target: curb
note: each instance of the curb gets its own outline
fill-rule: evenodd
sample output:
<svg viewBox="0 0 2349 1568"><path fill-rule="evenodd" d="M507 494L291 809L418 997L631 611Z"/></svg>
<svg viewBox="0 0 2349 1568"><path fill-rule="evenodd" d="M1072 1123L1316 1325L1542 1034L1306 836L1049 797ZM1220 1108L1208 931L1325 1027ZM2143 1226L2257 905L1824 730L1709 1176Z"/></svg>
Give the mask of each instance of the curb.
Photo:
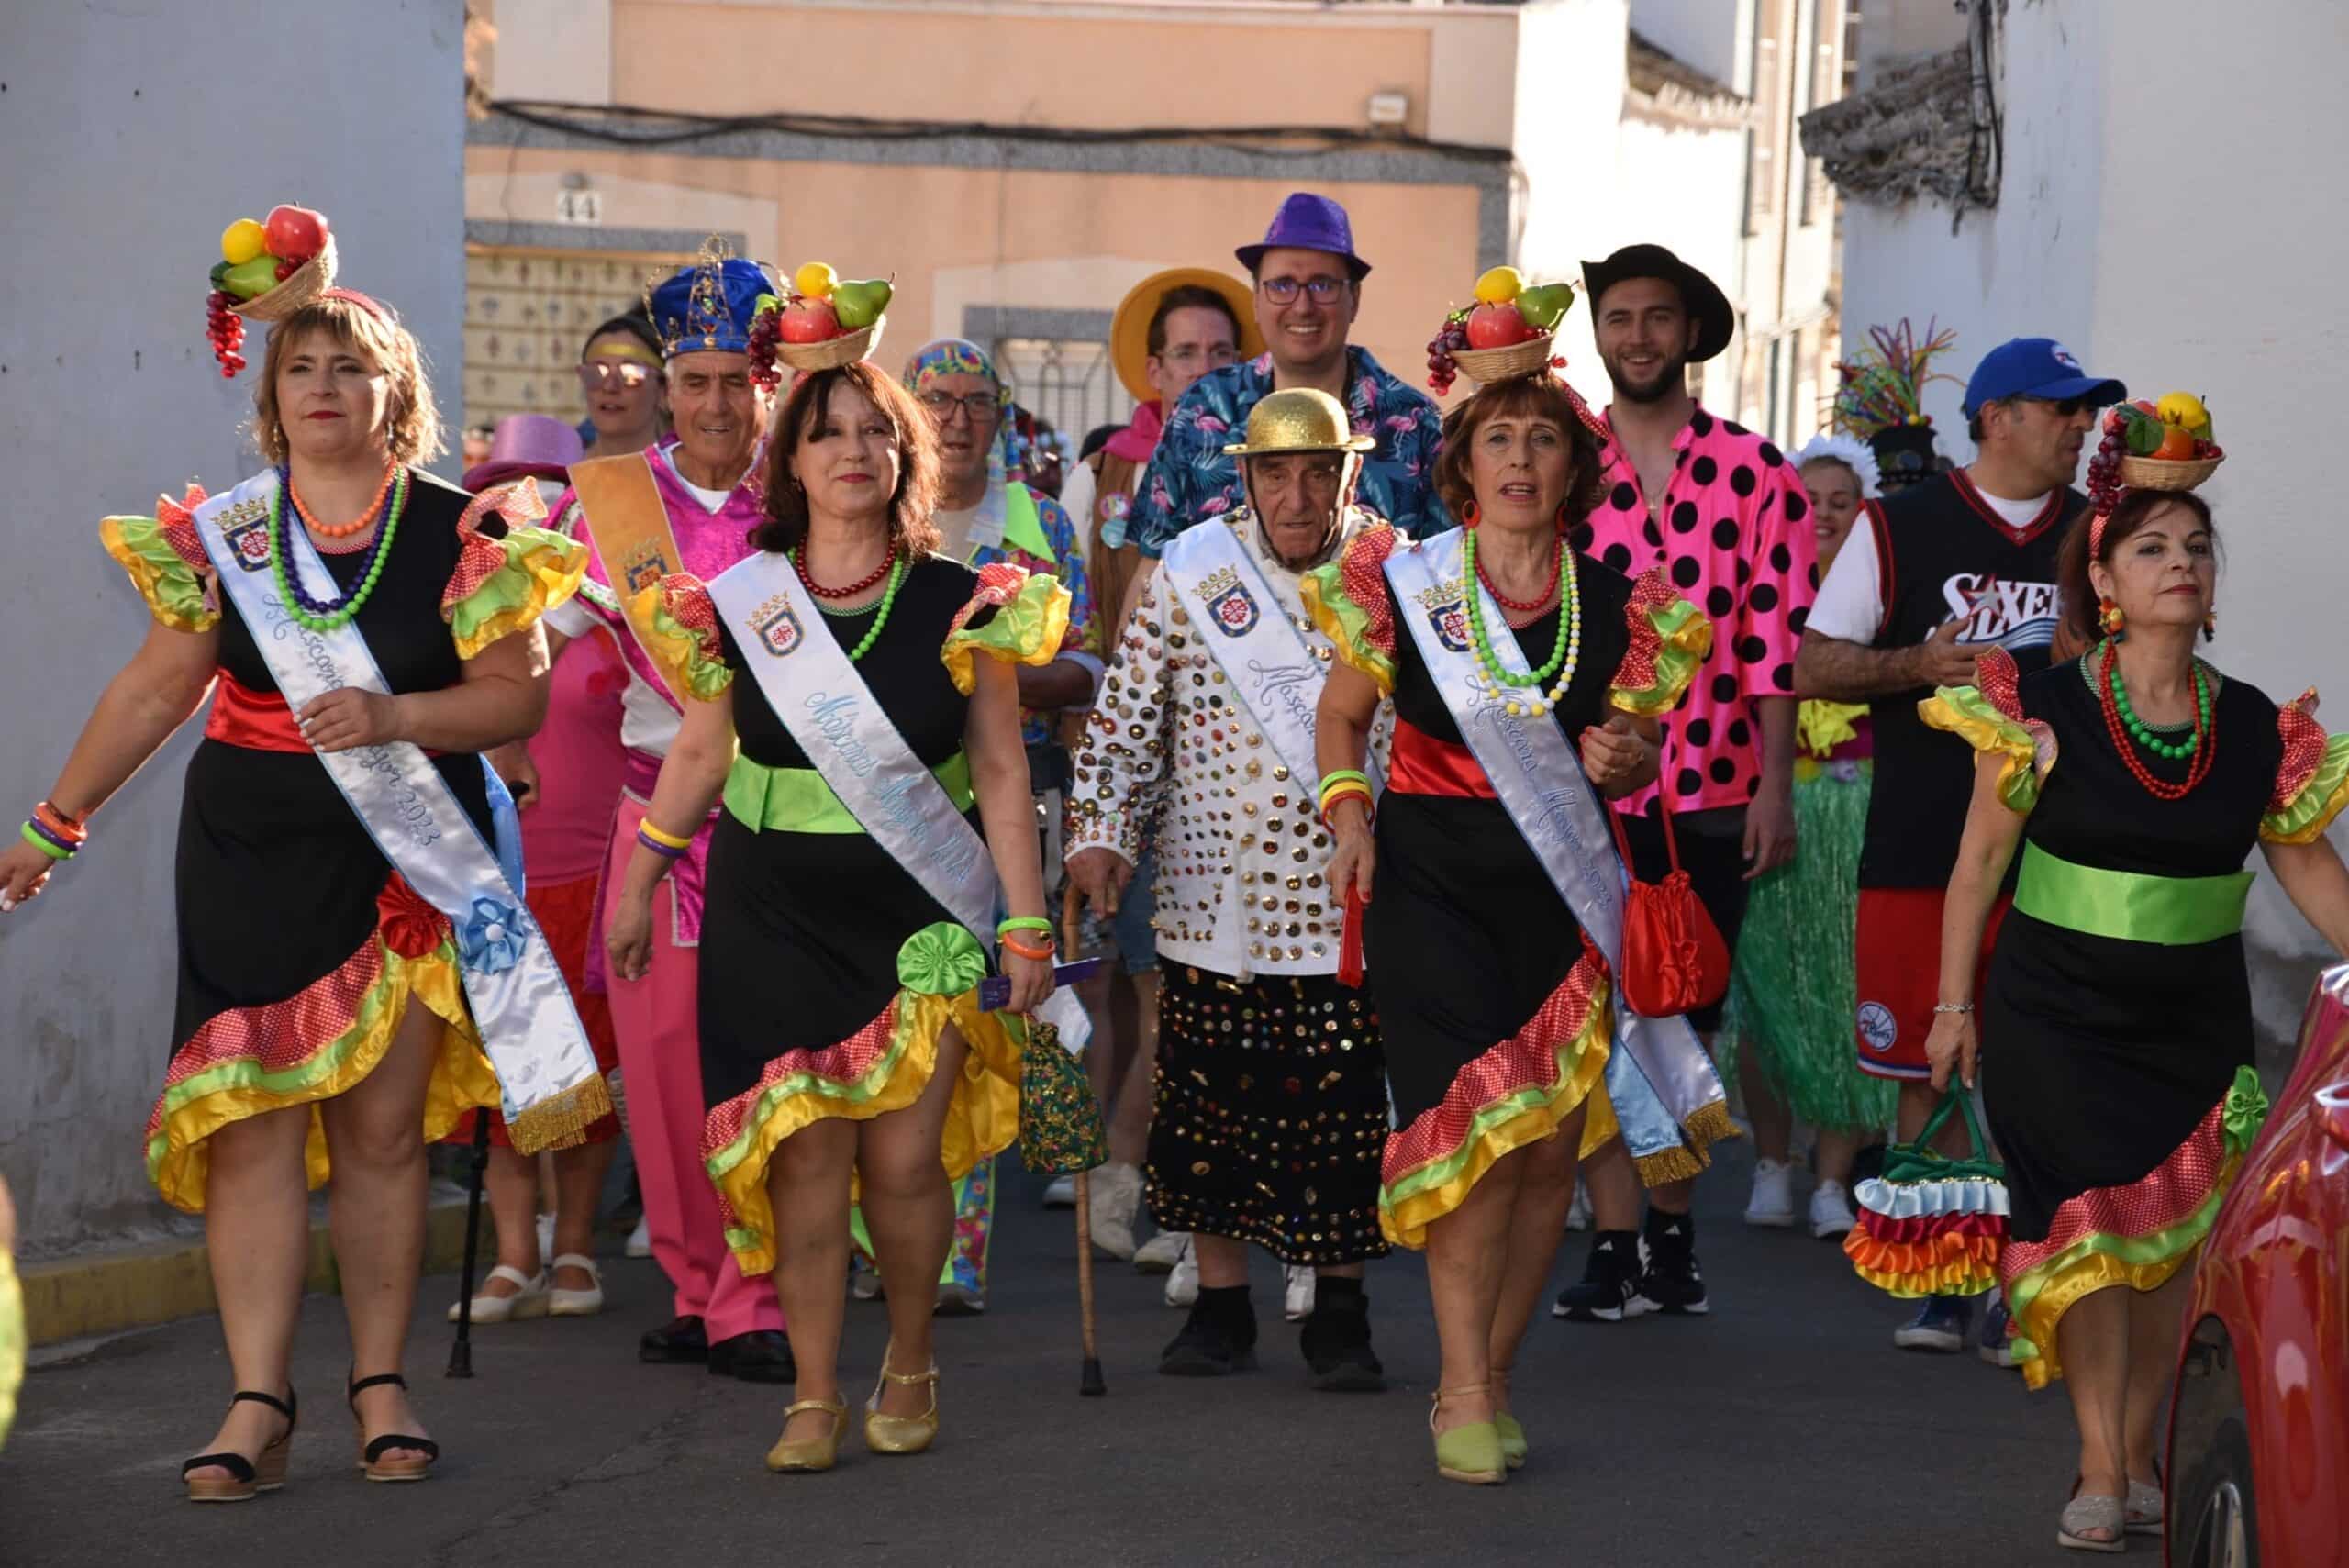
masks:
<svg viewBox="0 0 2349 1568"><path fill-rule="evenodd" d="M28 1341L31 1346L137 1329L216 1310L206 1244L198 1238L161 1241L20 1268ZM463 1194L435 1190L429 1204L422 1273L454 1272L462 1263L467 1205ZM328 1226L322 1218L312 1220L305 1290L340 1293ZM484 1204L483 1251L490 1254L495 1231Z"/></svg>

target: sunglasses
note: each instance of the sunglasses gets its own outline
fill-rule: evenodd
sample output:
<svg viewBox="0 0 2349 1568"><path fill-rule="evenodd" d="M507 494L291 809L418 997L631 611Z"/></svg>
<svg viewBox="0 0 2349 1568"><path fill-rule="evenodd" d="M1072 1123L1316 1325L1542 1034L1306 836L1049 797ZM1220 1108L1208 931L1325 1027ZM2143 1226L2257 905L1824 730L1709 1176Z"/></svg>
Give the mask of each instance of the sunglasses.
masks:
<svg viewBox="0 0 2349 1568"><path fill-rule="evenodd" d="M1301 287L1317 304L1330 304L1341 297L1346 285L1345 280L1326 273L1302 281L1288 277L1270 277L1261 280L1259 286L1266 298L1276 304L1289 304L1297 298Z"/></svg>
<svg viewBox="0 0 2349 1568"><path fill-rule="evenodd" d="M2036 404L2050 409L2060 417L2070 419L2085 410L2091 410L2099 405L2088 398L2076 396L2057 400L2032 397L2025 395L2017 400Z"/></svg>
<svg viewBox="0 0 2349 1568"><path fill-rule="evenodd" d="M618 386L633 390L644 384L651 375L651 368L640 362L627 361L597 360L581 363L577 368L582 384L592 386Z"/></svg>

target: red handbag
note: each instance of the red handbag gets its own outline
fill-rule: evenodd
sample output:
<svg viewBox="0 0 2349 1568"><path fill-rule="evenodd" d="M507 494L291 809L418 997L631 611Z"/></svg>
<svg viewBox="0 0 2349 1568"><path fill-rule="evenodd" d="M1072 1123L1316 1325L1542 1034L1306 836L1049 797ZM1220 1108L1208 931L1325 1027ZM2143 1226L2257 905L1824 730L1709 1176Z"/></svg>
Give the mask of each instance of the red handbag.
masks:
<svg viewBox="0 0 2349 1568"><path fill-rule="evenodd" d="M1638 881L1631 852L1619 812L1608 809L1626 870L1631 873L1623 913L1624 938L1616 982L1624 1004L1642 1017L1668 1018L1712 1005L1727 993L1731 958L1722 937L1693 889L1690 877L1680 866L1669 807L1659 794L1658 806L1671 871L1659 884Z"/></svg>

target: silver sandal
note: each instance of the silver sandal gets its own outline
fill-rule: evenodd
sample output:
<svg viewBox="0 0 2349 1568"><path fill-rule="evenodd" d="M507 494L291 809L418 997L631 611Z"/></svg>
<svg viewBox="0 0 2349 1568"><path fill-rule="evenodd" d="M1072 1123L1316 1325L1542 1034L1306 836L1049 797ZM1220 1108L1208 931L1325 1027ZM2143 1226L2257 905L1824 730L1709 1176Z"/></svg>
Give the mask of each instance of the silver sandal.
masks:
<svg viewBox="0 0 2349 1568"><path fill-rule="evenodd" d="M2125 1511L2123 1498L2107 1496L2079 1495L2068 1501L2061 1513L2057 1540L2060 1546L2077 1551L2113 1553L2125 1551ZM2110 1529L2110 1539L2096 1539L2081 1532Z"/></svg>
<svg viewBox="0 0 2349 1568"><path fill-rule="evenodd" d="M2125 1532L2129 1534L2158 1536L2163 1532L2165 1520L2164 1490L2161 1485L2130 1478L2124 1509Z"/></svg>

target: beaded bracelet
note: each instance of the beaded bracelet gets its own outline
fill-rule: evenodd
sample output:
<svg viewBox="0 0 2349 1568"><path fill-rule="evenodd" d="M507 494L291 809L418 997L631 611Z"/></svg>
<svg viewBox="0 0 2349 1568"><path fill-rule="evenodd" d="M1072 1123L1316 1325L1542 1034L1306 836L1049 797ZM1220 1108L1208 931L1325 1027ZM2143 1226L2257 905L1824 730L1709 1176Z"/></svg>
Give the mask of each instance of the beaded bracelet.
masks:
<svg viewBox="0 0 2349 1568"><path fill-rule="evenodd" d="M55 862L61 862L71 859L75 852L73 848L56 841L31 820L28 820L21 827L20 835L25 841Z"/></svg>
<svg viewBox="0 0 2349 1568"><path fill-rule="evenodd" d="M680 836L667 832L646 818L639 823L639 833L653 841L658 846L663 846L681 854L689 849L692 841L691 836Z"/></svg>
<svg viewBox="0 0 2349 1568"><path fill-rule="evenodd" d="M1049 961L1054 955L1054 946L1049 942L1041 947L1030 947L1007 935L1000 940L1004 951L1016 956L1031 961L1040 962Z"/></svg>
<svg viewBox="0 0 2349 1568"><path fill-rule="evenodd" d="M1049 939L1054 931L1051 920L1041 917L1016 917L1006 919L998 923L997 933L999 939L1013 931L1030 929L1044 932Z"/></svg>
<svg viewBox="0 0 2349 1568"><path fill-rule="evenodd" d="M655 836L658 831L640 823L637 832L637 842L662 858L673 861L684 858L688 850L681 845L662 841L662 838Z"/></svg>

